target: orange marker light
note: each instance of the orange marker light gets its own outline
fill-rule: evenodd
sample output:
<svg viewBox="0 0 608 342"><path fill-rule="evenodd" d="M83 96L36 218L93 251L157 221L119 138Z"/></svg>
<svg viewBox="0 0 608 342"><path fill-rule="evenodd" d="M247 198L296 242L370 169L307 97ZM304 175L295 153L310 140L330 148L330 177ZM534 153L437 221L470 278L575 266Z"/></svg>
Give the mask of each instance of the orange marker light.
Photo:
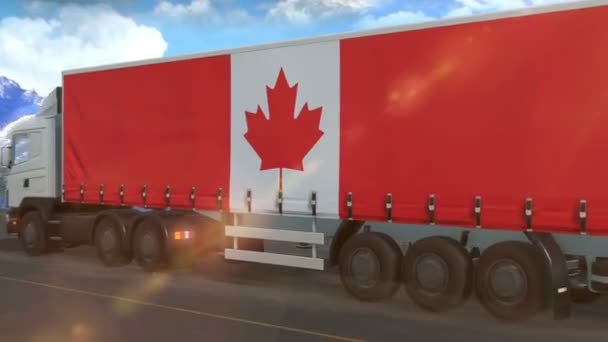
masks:
<svg viewBox="0 0 608 342"><path fill-rule="evenodd" d="M185 240L193 238L193 232L191 231L175 231L173 236L174 240Z"/></svg>

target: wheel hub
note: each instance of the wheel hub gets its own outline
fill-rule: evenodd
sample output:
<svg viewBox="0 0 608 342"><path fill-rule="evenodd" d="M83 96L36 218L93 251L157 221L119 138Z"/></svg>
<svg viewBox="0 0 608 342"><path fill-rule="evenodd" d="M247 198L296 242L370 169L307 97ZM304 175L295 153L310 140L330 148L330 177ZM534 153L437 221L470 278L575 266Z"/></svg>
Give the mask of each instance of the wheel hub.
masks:
<svg viewBox="0 0 608 342"><path fill-rule="evenodd" d="M358 248L353 254L351 261L351 273L358 286L365 288L372 288L378 281L380 270L380 264L378 258L372 250L368 248Z"/></svg>
<svg viewBox="0 0 608 342"><path fill-rule="evenodd" d="M446 263L439 255L428 253L418 257L415 263L415 272L416 280L421 288L426 291L435 294L441 293L447 288L449 277L448 265Z"/></svg>
<svg viewBox="0 0 608 342"><path fill-rule="evenodd" d="M157 241L152 233L147 232L143 235L142 239L141 248L142 255L147 259L151 259L157 256L159 252L159 247Z"/></svg>
<svg viewBox="0 0 608 342"><path fill-rule="evenodd" d="M24 239L28 247L32 247L34 245L38 235L34 224L32 223L28 223L24 228L23 233Z"/></svg>
<svg viewBox="0 0 608 342"><path fill-rule="evenodd" d="M526 295L528 287L527 277L521 266L512 260L502 260L495 263L490 269L488 273L490 289L497 299L502 302L508 304L514 304L522 301Z"/></svg>
<svg viewBox="0 0 608 342"><path fill-rule="evenodd" d="M116 245L116 239L113 233L109 230L104 230L104 231L101 238L101 245L103 252L107 254L111 252L112 252Z"/></svg>

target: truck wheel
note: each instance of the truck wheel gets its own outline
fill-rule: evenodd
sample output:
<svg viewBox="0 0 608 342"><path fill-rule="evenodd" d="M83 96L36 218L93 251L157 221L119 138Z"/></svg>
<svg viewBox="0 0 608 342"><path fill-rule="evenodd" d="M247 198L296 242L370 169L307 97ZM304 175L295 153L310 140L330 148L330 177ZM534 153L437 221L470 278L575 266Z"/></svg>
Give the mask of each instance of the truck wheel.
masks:
<svg viewBox="0 0 608 342"><path fill-rule="evenodd" d="M37 256L46 253L48 248L48 243L46 233L41 216L37 211L30 211L23 216L22 221L23 228L21 232L20 236L24 250L29 256Z"/></svg>
<svg viewBox="0 0 608 342"><path fill-rule="evenodd" d="M394 240L385 234L374 232L368 232L355 235L348 240L341 249L339 257L339 265L342 284L348 292L356 298L363 301L375 301L390 297L398 290L400 266L402 255L400 248Z"/></svg>
<svg viewBox="0 0 608 342"><path fill-rule="evenodd" d="M546 291L547 287L546 272L543 257L533 245L519 241L509 241L496 244L483 251L480 257L475 277L477 295L485 309L496 317L504 320L517 321L528 319L542 310L548 300Z"/></svg>
<svg viewBox="0 0 608 342"><path fill-rule="evenodd" d="M428 237L418 241L409 248L404 258L402 270L402 275L406 291L415 304L426 310L436 312L449 309L463 303L471 294L473 265L472 260L467 250L456 240L445 237Z"/></svg>
<svg viewBox="0 0 608 342"><path fill-rule="evenodd" d="M122 235L120 233L120 229L112 219L104 218L97 223L95 230L95 244L98 257L105 265L111 267L127 265L130 261L130 258L127 254L123 252L121 243L122 239Z"/></svg>
<svg viewBox="0 0 608 342"><path fill-rule="evenodd" d="M145 221L139 225L135 232L133 244L133 247L135 258L142 269L147 272L151 272L165 269L168 265L168 260L167 251L165 247L163 238L160 233L160 228L153 223Z"/></svg>

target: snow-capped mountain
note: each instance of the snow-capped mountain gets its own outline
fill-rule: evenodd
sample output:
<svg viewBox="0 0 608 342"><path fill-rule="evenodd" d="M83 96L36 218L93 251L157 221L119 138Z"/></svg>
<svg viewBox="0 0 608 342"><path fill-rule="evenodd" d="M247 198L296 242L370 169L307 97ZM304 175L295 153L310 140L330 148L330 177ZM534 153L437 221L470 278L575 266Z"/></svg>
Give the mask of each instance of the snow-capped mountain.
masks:
<svg viewBox="0 0 608 342"><path fill-rule="evenodd" d="M25 115L35 113L38 109L43 99L42 97L32 90L25 90L15 81L0 75L0 128L1 128Z"/></svg>

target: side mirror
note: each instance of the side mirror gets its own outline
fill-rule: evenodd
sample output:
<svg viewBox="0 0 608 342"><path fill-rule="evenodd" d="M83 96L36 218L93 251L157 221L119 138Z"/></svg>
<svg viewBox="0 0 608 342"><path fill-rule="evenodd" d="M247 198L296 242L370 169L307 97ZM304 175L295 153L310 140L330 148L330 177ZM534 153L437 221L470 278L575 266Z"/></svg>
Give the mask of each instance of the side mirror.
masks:
<svg viewBox="0 0 608 342"><path fill-rule="evenodd" d="M9 170L12 166L11 153L11 146L2 146L0 150L0 166L5 168L9 168Z"/></svg>

